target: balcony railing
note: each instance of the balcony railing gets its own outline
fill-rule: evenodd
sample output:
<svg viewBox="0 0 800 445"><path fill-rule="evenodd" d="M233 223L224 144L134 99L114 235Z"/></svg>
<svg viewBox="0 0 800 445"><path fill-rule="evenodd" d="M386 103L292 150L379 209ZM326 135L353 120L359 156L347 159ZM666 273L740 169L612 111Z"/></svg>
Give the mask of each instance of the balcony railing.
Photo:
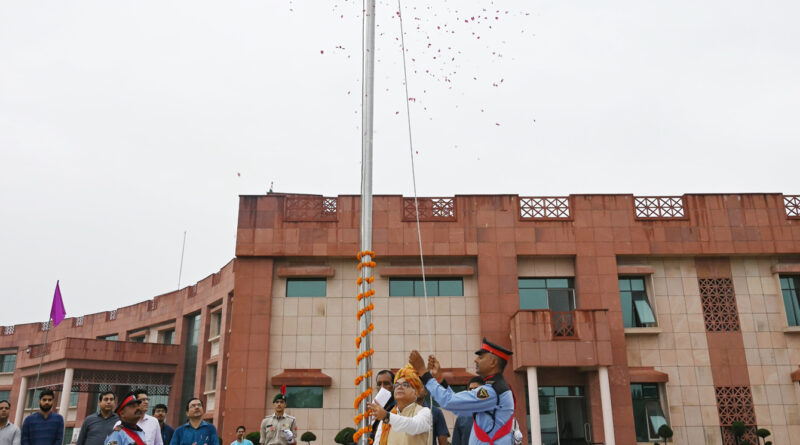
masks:
<svg viewBox="0 0 800 445"><path fill-rule="evenodd" d="M519 197L519 216L521 220L540 220L544 221L551 220L570 220L571 218L569 197Z"/></svg>
<svg viewBox="0 0 800 445"><path fill-rule="evenodd" d="M679 196L644 196L642 197L634 197L634 202L635 218L641 220L658 220L681 219L686 217L684 206L683 198Z"/></svg>
<svg viewBox="0 0 800 445"><path fill-rule="evenodd" d="M610 365L612 361L610 331L606 309L592 310L555 311L543 310L520 310L511 318L512 346L515 353L515 363L517 367L536 366L556 367L561 366L589 366Z"/></svg>
<svg viewBox="0 0 800 445"><path fill-rule="evenodd" d="M783 195L784 203L786 214L789 219L800 219L800 195Z"/></svg>

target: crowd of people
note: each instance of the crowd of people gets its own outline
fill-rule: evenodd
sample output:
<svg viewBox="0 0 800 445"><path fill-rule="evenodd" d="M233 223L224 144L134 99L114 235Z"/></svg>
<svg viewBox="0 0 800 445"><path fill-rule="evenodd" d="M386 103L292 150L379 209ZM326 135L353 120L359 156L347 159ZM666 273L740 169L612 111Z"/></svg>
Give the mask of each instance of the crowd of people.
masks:
<svg viewBox="0 0 800 445"><path fill-rule="evenodd" d="M429 356L427 364L417 351L411 351L408 364L397 372L382 370L376 374L377 390L385 389L390 395L384 405L374 401L368 406L373 422L370 437L375 445L476 445L480 444L519 445L522 438L514 419L514 400L512 392L503 378L503 372L512 352L484 339L481 348L476 352L475 367L478 376L469 381L467 390L455 393L442 377L440 364L434 355ZM100 392L98 399L98 412L87 416L81 426L76 445L219 445L218 433L214 425L203 420L204 408L202 400L195 397L186 402L187 423L174 428L165 422L169 407L163 404L154 405L153 415L148 415L150 397L145 389L128 393L118 401L112 391ZM39 393L39 410L26 417L20 429L9 421L10 402L0 399L0 445L63 445L64 418L53 411L54 391L46 389ZM286 413L286 398L282 392L273 397L274 413L265 417L259 428L260 445L295 445L297 440L296 419ZM231 445L254 445L246 436L246 426L237 426L236 439ZM457 415L451 442L442 408ZM431 397L441 408L430 404L427 396Z"/></svg>

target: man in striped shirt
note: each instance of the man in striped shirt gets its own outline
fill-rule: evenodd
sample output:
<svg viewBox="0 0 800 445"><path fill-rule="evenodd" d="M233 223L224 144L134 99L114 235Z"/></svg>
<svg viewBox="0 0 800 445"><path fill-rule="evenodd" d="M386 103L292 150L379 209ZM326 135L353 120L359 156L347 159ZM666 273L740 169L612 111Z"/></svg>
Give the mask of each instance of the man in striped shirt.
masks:
<svg viewBox="0 0 800 445"><path fill-rule="evenodd" d="M39 396L39 411L32 414L27 417L23 420L21 439L22 445L62 445L64 429L64 418L59 414L52 412L54 401L54 392L49 389L44 389Z"/></svg>

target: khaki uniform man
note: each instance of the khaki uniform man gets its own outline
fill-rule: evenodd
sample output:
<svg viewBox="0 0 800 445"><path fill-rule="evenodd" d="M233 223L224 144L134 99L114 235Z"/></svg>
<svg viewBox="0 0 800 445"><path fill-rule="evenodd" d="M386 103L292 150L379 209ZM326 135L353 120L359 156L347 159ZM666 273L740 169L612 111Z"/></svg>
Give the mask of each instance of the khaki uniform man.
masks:
<svg viewBox="0 0 800 445"><path fill-rule="evenodd" d="M260 444L265 445L285 445L296 444L296 438L297 428L295 418L284 413L286 406L286 401L284 395L280 393L273 398L273 405L275 413L266 417L262 422L260 428Z"/></svg>

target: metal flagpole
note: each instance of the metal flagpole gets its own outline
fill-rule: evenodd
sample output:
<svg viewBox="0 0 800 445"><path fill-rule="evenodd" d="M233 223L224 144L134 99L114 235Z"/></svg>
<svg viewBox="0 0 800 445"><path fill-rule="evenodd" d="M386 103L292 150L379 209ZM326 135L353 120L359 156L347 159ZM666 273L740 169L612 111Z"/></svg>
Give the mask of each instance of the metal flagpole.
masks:
<svg viewBox="0 0 800 445"><path fill-rule="evenodd" d="M44 358L46 354L47 340L48 340L49 332L51 328L51 321L49 318L47 322L47 327L40 363L38 368L37 373L35 384L33 388L34 390L34 398L37 390L38 384L43 363Z"/></svg>
<svg viewBox="0 0 800 445"><path fill-rule="evenodd" d="M372 192L373 110L375 43L375 0L363 0L363 38L362 73L362 148L361 181L361 252L368 252L372 250ZM371 349L371 333L367 331L371 323L371 310L365 310L359 321L359 332L367 332L359 346L359 353L363 354ZM358 383L358 392L363 395L371 386L371 379L367 373L372 369L372 357L369 355L359 362L358 371L359 375L366 377ZM369 295L372 285L368 279L372 274L372 267L366 266L361 268L361 281L359 292L364 295ZM366 413L370 397L360 400L358 409L359 413ZM370 424L368 416L364 415L359 422L359 429L364 432ZM358 440L358 445L369 445L369 434L362 434ZM369 298L362 298L358 303L359 312L367 307ZM362 264L373 262L373 256L368 254L362 258Z"/></svg>

